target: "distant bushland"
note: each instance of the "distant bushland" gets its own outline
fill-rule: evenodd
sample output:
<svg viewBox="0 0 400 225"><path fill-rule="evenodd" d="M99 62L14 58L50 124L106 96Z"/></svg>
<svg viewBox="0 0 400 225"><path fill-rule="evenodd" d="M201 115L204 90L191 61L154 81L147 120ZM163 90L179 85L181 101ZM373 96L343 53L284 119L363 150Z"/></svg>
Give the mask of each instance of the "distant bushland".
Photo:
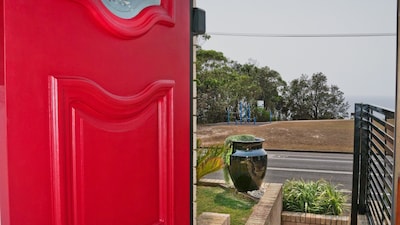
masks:
<svg viewBox="0 0 400 225"><path fill-rule="evenodd" d="M301 74L299 78L293 80L288 83L284 81L278 71L273 70L267 66L260 67L253 63L241 64L225 57L223 53L212 50L204 50L199 47L197 51L196 67L197 71L196 77L197 91L197 113L198 123L215 123L229 120L232 121L239 120L248 122L251 121L262 121L328 119L340 119L347 118L349 106L344 97L344 94L337 85L329 85L327 76L321 72L314 73L310 77L305 74ZM264 103L258 106L258 102ZM258 116L260 120L256 120Z"/></svg>

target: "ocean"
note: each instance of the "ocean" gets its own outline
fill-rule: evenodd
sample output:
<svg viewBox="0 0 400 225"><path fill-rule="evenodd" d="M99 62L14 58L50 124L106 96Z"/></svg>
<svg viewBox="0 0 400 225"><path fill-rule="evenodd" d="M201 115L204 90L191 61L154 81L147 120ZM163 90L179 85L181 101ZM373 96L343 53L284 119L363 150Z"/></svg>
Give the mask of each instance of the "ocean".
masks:
<svg viewBox="0 0 400 225"><path fill-rule="evenodd" d="M379 106L379 107L388 109L392 111L395 111L395 96L345 96L347 102L349 103L350 107L348 111L349 115L354 112L355 104L358 103L371 104L369 105Z"/></svg>

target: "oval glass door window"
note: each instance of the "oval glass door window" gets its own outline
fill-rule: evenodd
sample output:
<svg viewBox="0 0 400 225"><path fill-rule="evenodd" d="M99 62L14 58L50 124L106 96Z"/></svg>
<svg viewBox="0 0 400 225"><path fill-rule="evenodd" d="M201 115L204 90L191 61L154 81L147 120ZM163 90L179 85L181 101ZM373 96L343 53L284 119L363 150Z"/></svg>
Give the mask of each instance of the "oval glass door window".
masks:
<svg viewBox="0 0 400 225"><path fill-rule="evenodd" d="M123 19L130 19L134 17L140 13L144 8L151 6L159 6L161 2L161 0L102 0L102 3L115 15Z"/></svg>

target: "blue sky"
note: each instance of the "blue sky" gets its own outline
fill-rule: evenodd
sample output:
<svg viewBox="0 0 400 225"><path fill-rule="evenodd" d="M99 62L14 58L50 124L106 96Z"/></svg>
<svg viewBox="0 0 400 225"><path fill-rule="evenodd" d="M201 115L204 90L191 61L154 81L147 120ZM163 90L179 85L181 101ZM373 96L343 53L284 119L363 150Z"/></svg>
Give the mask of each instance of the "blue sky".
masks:
<svg viewBox="0 0 400 225"><path fill-rule="evenodd" d="M226 57L241 63L256 61L258 66L267 66L279 72L285 81L289 82L303 74L311 75L317 72L323 72L328 78L328 83L337 85L348 96L388 96L394 99L395 93L396 47L396 19L396 1L392 0L379 1L373 0L284 0L277 1L263 0L240 1L236 0L224 1L220 0L197 0L197 7L205 9L207 20L207 33L211 34L211 39L201 44L203 49L211 49L223 52ZM324 34L355 34L354 37L256 37L230 36L238 33L271 35L282 34L295 35ZM383 32L389 36L369 37L358 37L357 34L382 34ZM226 35L217 35L219 32Z"/></svg>

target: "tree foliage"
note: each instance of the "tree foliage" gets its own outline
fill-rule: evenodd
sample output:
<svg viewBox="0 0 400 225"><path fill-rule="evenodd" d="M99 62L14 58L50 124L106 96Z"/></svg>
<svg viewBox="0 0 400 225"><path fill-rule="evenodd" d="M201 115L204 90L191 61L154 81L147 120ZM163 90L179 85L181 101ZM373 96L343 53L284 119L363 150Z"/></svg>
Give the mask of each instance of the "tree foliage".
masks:
<svg viewBox="0 0 400 225"><path fill-rule="evenodd" d="M258 115L260 119L272 118L277 119L324 119L343 118L347 116L348 103L345 102L344 95L337 86L333 85L329 86L327 82L327 77L322 73L313 74L310 79L307 75L301 75L301 77L293 80L287 85L278 72L267 67L258 67L255 62L240 64L225 57L222 52L211 50L204 50L198 47L196 60L197 104L197 114L199 123L212 123L226 121L228 109L233 117L238 115L239 109L239 103L244 103L251 106L251 115ZM256 103L258 99L264 101L264 109L257 108Z"/></svg>
<svg viewBox="0 0 400 225"><path fill-rule="evenodd" d="M206 51L199 49L197 52L197 59L196 63L197 73L197 114L199 122L219 122L224 120L226 108L229 100L226 85L228 85L227 79L231 76L232 70L226 57L220 52L212 50Z"/></svg>
<svg viewBox="0 0 400 225"><path fill-rule="evenodd" d="M300 78L293 80L288 88L288 92L286 96L287 100L287 106L289 117L295 120L300 119L341 119L347 117L347 111L350 105L345 101L344 94L336 85L329 86L327 83L327 77L322 73L315 73L309 79L307 75L302 75Z"/></svg>
<svg viewBox="0 0 400 225"><path fill-rule="evenodd" d="M238 106L240 102L245 102L252 106L251 111L253 115L256 113L256 100L264 100L265 109L269 109L274 110L278 104L280 95L279 90L286 85L279 73L267 67L260 68L253 64L249 63L243 65L227 59L222 53L212 50L206 50L198 49L196 65L197 71L197 94L198 108L197 112L199 123L206 123L226 121L227 109L234 113L238 111Z"/></svg>

